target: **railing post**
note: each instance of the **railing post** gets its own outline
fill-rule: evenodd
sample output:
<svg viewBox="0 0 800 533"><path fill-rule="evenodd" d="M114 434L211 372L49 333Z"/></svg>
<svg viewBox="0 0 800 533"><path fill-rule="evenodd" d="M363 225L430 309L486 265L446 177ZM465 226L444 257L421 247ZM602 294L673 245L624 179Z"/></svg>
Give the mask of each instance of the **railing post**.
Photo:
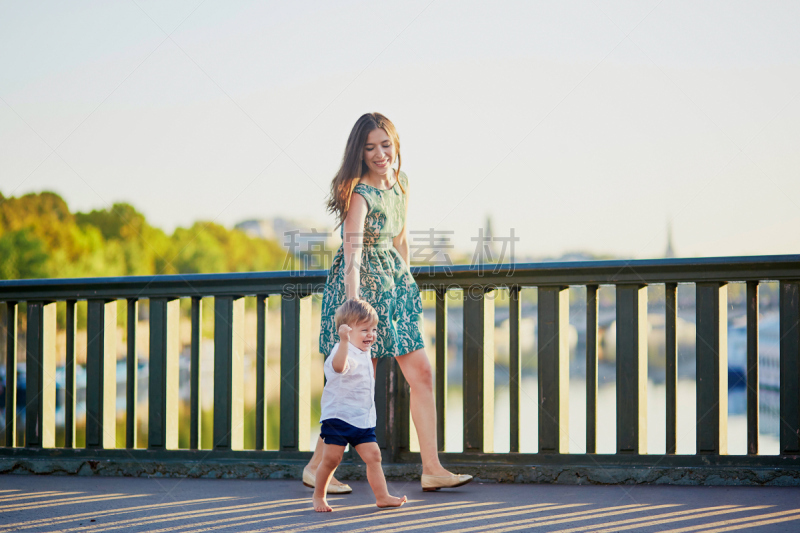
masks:
<svg viewBox="0 0 800 533"><path fill-rule="evenodd" d="M568 332L569 292L567 287L539 287L538 292L538 373L539 419L539 453L569 453L568 433L569 407L569 361Z"/></svg>
<svg viewBox="0 0 800 533"><path fill-rule="evenodd" d="M463 322L463 414L464 437L463 446L464 452L492 453L493 449L494 415L494 300L486 297L486 293L483 287L469 287L464 293Z"/></svg>
<svg viewBox="0 0 800 533"><path fill-rule="evenodd" d="M617 329L616 350L616 415L617 454L645 454L647 447L647 287L639 284L633 285L616 285L616 325Z"/></svg>
<svg viewBox="0 0 800 533"><path fill-rule="evenodd" d="M435 371L436 381L435 386L437 423L436 427L437 433L437 449L441 452L445 450L446 436L447 387L448 380L447 371L447 340L448 333L447 316L447 289L436 289L436 311L435 336L436 342L435 351Z"/></svg>
<svg viewBox="0 0 800 533"><path fill-rule="evenodd" d="M179 300L166 298L155 298L150 300L150 345L149 368L149 394L148 449L178 449L179 352L180 348L179 331L179 321L180 317Z"/></svg>
<svg viewBox="0 0 800 533"><path fill-rule="evenodd" d="M382 453L383 462L394 462L394 451L391 446L394 436L390 430L394 420L394 404L391 400L395 395L395 379L394 375L399 369L393 367L395 363L393 358L383 358L378 360L376 371L375 398L377 419L385 421L376 425L376 438Z"/></svg>
<svg viewBox="0 0 800 533"><path fill-rule="evenodd" d="M229 296L216 296L215 300L214 391L214 450L241 450L243 446L243 401L244 317L244 298Z"/></svg>
<svg viewBox="0 0 800 533"><path fill-rule="evenodd" d="M727 367L727 284L720 282L705 282L696 284L696 378L697 382L696 397L696 437L696 454L727 454Z"/></svg>
<svg viewBox="0 0 800 533"><path fill-rule="evenodd" d="M5 403L5 447L17 447L17 430L16 417L17 395L17 340L18 304L14 301L6 301L5 329L6 335L6 380Z"/></svg>
<svg viewBox="0 0 800 533"><path fill-rule="evenodd" d="M112 449L116 447L116 310L116 301L93 300L88 300L87 337L86 391L86 448Z"/></svg>
<svg viewBox="0 0 800 533"><path fill-rule="evenodd" d="M398 462L401 453L408 451L410 434L409 415L410 388L402 373L394 357L379 359L376 376L376 410L379 422L376 428L376 436L382 452L383 460L387 462Z"/></svg>
<svg viewBox="0 0 800 533"><path fill-rule="evenodd" d="M598 347L598 285L587 285L586 308L586 454L596 453L597 417L597 383Z"/></svg>
<svg viewBox="0 0 800 533"><path fill-rule="evenodd" d="M665 283L665 365L666 403L665 415L666 454L676 454L677 440L677 283Z"/></svg>
<svg viewBox="0 0 800 533"><path fill-rule="evenodd" d="M137 338L139 302L137 298L128 298L127 303L127 329L126 334L127 338L126 369L126 448L131 449L136 448L138 433L137 423L138 383L138 369Z"/></svg>
<svg viewBox="0 0 800 533"><path fill-rule="evenodd" d="M191 297L191 355L190 378L190 449L196 450L201 448L202 426L202 355L201 351L202 347L203 303L200 296Z"/></svg>
<svg viewBox="0 0 800 533"><path fill-rule="evenodd" d="M393 373L395 381L394 410L393 423L391 427L393 436L390 442L390 448L392 451L392 462L399 462L401 454L409 450L410 440L410 386L403 374L395 358L392 358Z"/></svg>
<svg viewBox="0 0 800 533"><path fill-rule="evenodd" d="M76 339L77 329L76 300L66 300L66 340L65 375L65 448L74 448L76 445L76 422L75 418L76 410Z"/></svg>
<svg viewBox="0 0 800 533"><path fill-rule="evenodd" d="M786 455L796 455L800 453L800 303L800 281L780 281L780 288L780 428L780 453Z"/></svg>
<svg viewBox="0 0 800 533"><path fill-rule="evenodd" d="M255 429L255 450L267 450L267 401L266 388L268 363L267 358L267 333L268 295L256 295L257 319L256 372L256 403L255 408L256 412Z"/></svg>
<svg viewBox="0 0 800 533"><path fill-rule="evenodd" d="M747 365L746 369L747 389L747 455L758 455L759 439L759 338L758 330L759 324L759 281L747 281L746 305L747 309Z"/></svg>
<svg viewBox="0 0 800 533"><path fill-rule="evenodd" d="M509 403L510 425L510 452L515 453L519 452L520 436L520 408L521 372L520 327L520 287L516 286L509 289Z"/></svg>
<svg viewBox="0 0 800 533"><path fill-rule="evenodd" d="M280 451L304 451L309 449L310 433L310 341L311 298L300 294L284 294L281 303L281 359L280 420Z"/></svg>
<svg viewBox="0 0 800 533"><path fill-rule="evenodd" d="M55 371L55 360L56 308L55 302L31 301L27 306L26 371L26 447L41 447L50 448L55 447L55 392L56 388Z"/></svg>

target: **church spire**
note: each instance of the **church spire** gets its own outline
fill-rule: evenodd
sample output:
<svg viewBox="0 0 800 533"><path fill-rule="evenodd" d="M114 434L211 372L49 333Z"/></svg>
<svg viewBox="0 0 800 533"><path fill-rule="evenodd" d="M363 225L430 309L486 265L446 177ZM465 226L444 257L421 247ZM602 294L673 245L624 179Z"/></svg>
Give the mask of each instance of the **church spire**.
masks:
<svg viewBox="0 0 800 533"><path fill-rule="evenodd" d="M667 240L666 249L664 253L664 258L674 258L676 255L674 249L673 242L672 229L672 225L671 221L667 221Z"/></svg>

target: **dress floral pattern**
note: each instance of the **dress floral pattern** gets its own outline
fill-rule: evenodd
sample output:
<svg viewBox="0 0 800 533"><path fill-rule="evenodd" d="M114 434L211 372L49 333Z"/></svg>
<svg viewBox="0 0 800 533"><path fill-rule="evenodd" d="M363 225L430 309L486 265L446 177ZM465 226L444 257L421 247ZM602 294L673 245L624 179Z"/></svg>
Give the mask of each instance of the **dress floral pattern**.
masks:
<svg viewBox="0 0 800 533"><path fill-rule="evenodd" d="M372 348L372 357L393 357L406 354L424 347L422 328L422 308L419 288L410 273L408 266L393 246L393 239L404 229L407 198L403 190L407 190L408 182L406 174L400 171L398 180L403 188L396 183L391 189L383 190L364 184L357 184L353 191L364 197L368 205L368 213L365 220L360 278L360 296L374 307L379 317L378 337ZM333 260L327 279L322 302L320 340L320 351L327 356L338 339L334 318L335 310L345 302L345 271L343 247L340 247Z"/></svg>

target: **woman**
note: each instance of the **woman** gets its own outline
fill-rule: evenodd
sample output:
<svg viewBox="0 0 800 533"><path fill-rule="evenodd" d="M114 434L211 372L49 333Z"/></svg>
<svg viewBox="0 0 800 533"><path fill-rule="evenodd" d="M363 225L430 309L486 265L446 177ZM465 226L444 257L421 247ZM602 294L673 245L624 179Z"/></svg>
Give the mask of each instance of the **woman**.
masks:
<svg viewBox="0 0 800 533"><path fill-rule="evenodd" d="M360 117L350 133L341 166L333 180L327 206L342 227L343 243L332 262L323 296L320 347L321 353L329 353L336 340L334 312L348 298L361 298L369 302L379 314L378 337L372 349L373 358L395 357L410 387L410 406L412 418L418 434L423 470L421 481L423 490L429 491L464 485L472 480L472 476L452 474L440 464L437 451L436 410L431 367L425 351L422 332L421 301L419 290L409 271L409 249L406 220L408 201L408 178L400 170L399 138L393 123L380 113L369 113ZM320 438L309 464L304 469L303 480L306 485L313 486L316 469L321 460L323 443ZM351 493L350 487L332 479L328 493Z"/></svg>

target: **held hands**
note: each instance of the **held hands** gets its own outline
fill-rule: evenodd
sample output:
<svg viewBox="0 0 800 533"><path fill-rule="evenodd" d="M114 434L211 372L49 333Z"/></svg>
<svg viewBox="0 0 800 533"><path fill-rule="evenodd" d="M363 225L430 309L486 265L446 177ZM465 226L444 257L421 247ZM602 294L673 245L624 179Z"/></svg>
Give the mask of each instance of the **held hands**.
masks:
<svg viewBox="0 0 800 533"><path fill-rule="evenodd" d="M343 342L349 342L349 337L352 330L352 328L346 324L342 324L339 328L338 332L339 334L340 340Z"/></svg>

